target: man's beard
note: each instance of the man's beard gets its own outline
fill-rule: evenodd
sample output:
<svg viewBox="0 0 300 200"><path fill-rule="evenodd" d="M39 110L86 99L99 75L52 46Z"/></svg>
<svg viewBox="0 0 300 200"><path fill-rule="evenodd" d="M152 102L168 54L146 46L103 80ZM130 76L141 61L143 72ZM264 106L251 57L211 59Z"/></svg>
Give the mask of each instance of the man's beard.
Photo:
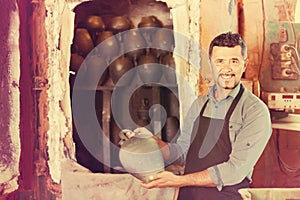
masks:
<svg viewBox="0 0 300 200"><path fill-rule="evenodd" d="M227 89L234 89L236 86L237 85L235 79L235 74L233 80L229 81L227 81L221 78L221 76L218 77L218 83L222 88Z"/></svg>

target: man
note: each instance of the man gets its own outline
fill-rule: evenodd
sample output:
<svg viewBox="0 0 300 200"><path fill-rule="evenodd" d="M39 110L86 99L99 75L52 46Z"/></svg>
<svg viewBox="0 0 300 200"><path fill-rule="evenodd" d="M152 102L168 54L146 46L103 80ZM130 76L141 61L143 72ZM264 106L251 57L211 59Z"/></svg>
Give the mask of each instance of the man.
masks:
<svg viewBox="0 0 300 200"><path fill-rule="evenodd" d="M165 160L178 161L185 165L184 175L176 175L170 172L163 172L150 177L152 181L148 183L141 183L143 187L149 188L176 187L180 187L178 199L183 200L202 199L217 200L227 200L241 199L237 189L249 187L254 166L263 151L272 132L270 118L268 109L264 103L243 86L240 80L248 62L246 45L239 34L229 32L220 35L213 39L210 45L209 54L212 69L212 73L215 83L207 95L199 97L193 105L191 109L192 112L198 109L197 114L197 118L193 120L185 119L185 127L193 127L193 131L185 131L188 129L183 129L176 143L166 143L154 136L161 148ZM138 128L134 132L145 132L146 130L142 128Z"/></svg>

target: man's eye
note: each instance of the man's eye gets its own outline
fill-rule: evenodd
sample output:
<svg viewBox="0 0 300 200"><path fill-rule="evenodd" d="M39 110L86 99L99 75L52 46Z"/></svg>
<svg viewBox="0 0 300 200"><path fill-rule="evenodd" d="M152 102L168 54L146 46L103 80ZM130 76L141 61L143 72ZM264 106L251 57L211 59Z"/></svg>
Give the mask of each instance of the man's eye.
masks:
<svg viewBox="0 0 300 200"><path fill-rule="evenodd" d="M218 64L222 64L223 63L223 59L217 59L216 62Z"/></svg>

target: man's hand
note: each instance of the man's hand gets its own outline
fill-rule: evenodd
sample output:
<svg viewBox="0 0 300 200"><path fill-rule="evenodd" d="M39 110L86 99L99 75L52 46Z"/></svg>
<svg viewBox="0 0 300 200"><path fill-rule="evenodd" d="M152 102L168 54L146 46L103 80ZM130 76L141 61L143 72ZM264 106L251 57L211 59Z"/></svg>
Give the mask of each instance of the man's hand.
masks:
<svg viewBox="0 0 300 200"><path fill-rule="evenodd" d="M152 181L148 183L141 183L142 186L149 189L152 188L176 187L191 186L213 187L217 186L211 179L207 170L196 172L190 174L180 175L176 175L171 172L167 171L165 171L154 175L153 176L148 178Z"/></svg>
<svg viewBox="0 0 300 200"><path fill-rule="evenodd" d="M181 186L181 180L182 176L176 175L171 172L167 171L165 171L151 176L149 177L150 181L149 183L143 183L142 181L141 186L142 186L148 189L155 188L175 187Z"/></svg>
<svg viewBox="0 0 300 200"><path fill-rule="evenodd" d="M151 135L154 140L156 141L160 148L163 156L164 160L167 160L166 161L170 159L170 151L168 145L169 144L165 142L156 136L152 134L149 130L143 127L138 127L140 128L137 128L133 131L137 134L135 135L142 135L146 136Z"/></svg>
<svg viewBox="0 0 300 200"><path fill-rule="evenodd" d="M146 136L153 136L153 135L149 130L144 127L140 127L136 128L133 132L137 134L135 135Z"/></svg>

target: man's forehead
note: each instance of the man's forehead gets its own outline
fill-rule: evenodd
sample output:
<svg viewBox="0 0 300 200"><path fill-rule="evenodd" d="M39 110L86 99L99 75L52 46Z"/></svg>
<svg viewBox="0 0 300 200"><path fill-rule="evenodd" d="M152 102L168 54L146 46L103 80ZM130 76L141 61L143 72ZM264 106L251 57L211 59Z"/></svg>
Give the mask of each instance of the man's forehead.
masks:
<svg viewBox="0 0 300 200"><path fill-rule="evenodd" d="M240 58L244 57L242 55L242 51L241 46L238 45L234 47L228 47L214 46L212 52L212 57L220 57L229 58L227 57L234 58Z"/></svg>

